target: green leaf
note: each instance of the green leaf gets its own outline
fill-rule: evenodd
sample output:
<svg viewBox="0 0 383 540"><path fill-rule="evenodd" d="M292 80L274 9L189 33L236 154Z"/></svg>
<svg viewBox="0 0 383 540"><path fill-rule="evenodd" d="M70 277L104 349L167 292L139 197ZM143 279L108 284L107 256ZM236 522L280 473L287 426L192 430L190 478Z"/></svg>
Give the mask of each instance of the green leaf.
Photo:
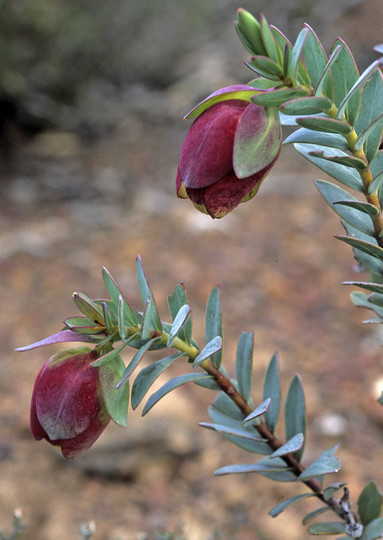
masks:
<svg viewBox="0 0 383 540"><path fill-rule="evenodd" d="M376 518L380 517L382 509L382 496L379 492L375 483L371 481L365 486L360 495L358 499L358 510L359 516L363 525L366 526Z"/></svg>
<svg viewBox="0 0 383 540"><path fill-rule="evenodd" d="M252 434L254 433L254 429L252 426L246 427L242 424L243 420L243 416L239 410L229 397L225 393L221 392L220 393L213 403L209 408L209 415L215 424L222 425L235 430L240 430L247 429ZM272 450L266 442L246 440L242 437L239 437L226 434L223 435L234 444L249 452L265 455L271 454Z"/></svg>
<svg viewBox="0 0 383 540"><path fill-rule="evenodd" d="M251 107L247 107L242 115L237 127L234 140L233 155L233 168L238 178L246 178L261 171L271 163L279 153L282 139L281 126L277 109L273 107L266 108L256 112ZM257 118L257 128L255 132L254 128L254 119Z"/></svg>
<svg viewBox="0 0 383 540"><path fill-rule="evenodd" d="M279 365L278 353L275 353L270 360L265 376L263 387L263 399L271 398L270 405L265 413L265 417L264 419L266 424L272 433L275 431L279 417L280 405L280 388Z"/></svg>
<svg viewBox="0 0 383 540"><path fill-rule="evenodd" d="M228 435L231 435L255 441L260 441L265 442L260 436L256 434L256 431L252 432L248 430L241 428L243 429L234 428L219 424L215 424L203 422L201 422L198 424L202 427L215 431Z"/></svg>
<svg viewBox="0 0 383 540"><path fill-rule="evenodd" d="M249 424L253 425L257 423L252 421L259 418L262 415L266 413L269 407L271 402L271 398L267 398L257 407L244 419L242 423L243 425L248 424Z"/></svg>
<svg viewBox="0 0 383 540"><path fill-rule="evenodd" d="M261 77L258 76L247 84L250 86L254 88L254 90L270 90L270 89L274 90L275 88L275 81L273 81L267 78ZM252 95L250 101L257 94L255 91L253 95Z"/></svg>
<svg viewBox="0 0 383 540"><path fill-rule="evenodd" d="M144 340L150 339L153 335L153 331L161 333L163 329L155 302L153 298L149 298L146 305L142 322L141 333L141 338Z"/></svg>
<svg viewBox="0 0 383 540"><path fill-rule="evenodd" d="M368 141L371 136L375 137L375 134L377 134L376 138L376 147L369 157L371 162L379 148L380 143L382 138L383 130L383 113L382 113L374 119L365 129L358 137L354 147L356 151L360 150L366 141Z"/></svg>
<svg viewBox="0 0 383 540"><path fill-rule="evenodd" d="M291 133L284 141L283 144L296 143L306 143L324 146L327 147L336 148L345 151L349 149L348 145L344 137L338 134L331 134L319 132L304 128L300 128Z"/></svg>
<svg viewBox="0 0 383 540"><path fill-rule="evenodd" d="M235 85L234 90L232 86L223 88L211 94L187 113L184 117L184 119L194 119L201 115L206 110L216 104L226 100L234 99L238 99L250 102L250 98L258 91L254 88L252 88L248 85Z"/></svg>
<svg viewBox="0 0 383 540"><path fill-rule="evenodd" d="M250 53L266 55L267 53L263 41L261 33L261 26L257 19L245 9L239 8L237 11L237 18L235 26L238 34L241 40Z"/></svg>
<svg viewBox="0 0 383 540"><path fill-rule="evenodd" d="M323 95L327 97L331 100L335 99L334 98L334 87L333 80L331 72L331 67L336 61L341 52L342 48L339 43L334 49L333 47L332 53L326 64L325 68L323 70L316 88L315 95L319 96Z"/></svg>
<svg viewBox="0 0 383 540"><path fill-rule="evenodd" d="M266 50L267 56L276 62L277 64L282 65L282 55L280 50L277 44L273 34L265 17L262 13L260 16L260 23L262 40Z"/></svg>
<svg viewBox="0 0 383 540"><path fill-rule="evenodd" d="M304 61L312 86L316 88L327 63L327 57L323 47L317 36L311 27L305 23L304 26L308 29L308 33L304 42L303 49Z"/></svg>
<svg viewBox="0 0 383 540"><path fill-rule="evenodd" d="M375 255L371 255L359 249L353 248L354 256L359 263L367 269L371 270L377 276L383 277L383 262L376 258ZM346 222L342 220L342 224L346 231L348 236L358 238L367 242L376 242L372 237L365 234Z"/></svg>
<svg viewBox="0 0 383 540"><path fill-rule="evenodd" d="M343 165L349 167L356 169L358 171L362 171L366 169L367 165L362 159L351 156L346 155L337 155L333 156L326 155L324 151L314 151L310 154L317 158L322 159Z"/></svg>
<svg viewBox="0 0 383 540"><path fill-rule="evenodd" d="M137 351L128 365L124 370L123 373L117 383L115 388L119 388L126 383L138 365L141 361L143 357L150 347L158 338L153 338L155 339L150 340Z"/></svg>
<svg viewBox="0 0 383 540"><path fill-rule="evenodd" d="M308 28L304 28L299 33L290 55L289 60L288 75L292 82L294 86L298 86L298 82L297 78L299 63L301 59L303 52L304 43L308 36L309 32Z"/></svg>
<svg viewBox="0 0 383 540"><path fill-rule="evenodd" d="M131 394L131 402L133 410L135 410L152 385L163 372L178 359L184 356L184 353L176 353L176 354L163 358L144 368L139 372L134 381Z"/></svg>
<svg viewBox="0 0 383 540"><path fill-rule="evenodd" d="M238 389L247 402L250 397L252 381L253 357L254 332L249 333L243 332L239 339L236 354L236 375L238 383Z"/></svg>
<svg viewBox="0 0 383 540"><path fill-rule="evenodd" d="M299 451L302 447L304 443L304 437L302 433L298 433L270 455L270 459L273 459L277 457L281 457L287 454L291 453L295 453Z"/></svg>
<svg viewBox="0 0 383 540"><path fill-rule="evenodd" d="M174 321L180 309L185 305L189 305L189 300L187 296L186 291L183 284L179 284L168 298L168 305L171 317L173 321ZM178 334L179 338L189 344L191 343L192 339L192 318L190 314L185 321L180 330Z"/></svg>
<svg viewBox="0 0 383 540"><path fill-rule="evenodd" d="M129 339L123 342L118 348L114 349L113 349L99 358L91 364L94 367L99 367L105 365L115 359L129 343ZM133 336L130 339L131 339L135 336Z"/></svg>
<svg viewBox="0 0 383 540"><path fill-rule="evenodd" d="M315 510L309 513L303 518L302 523L304 525L306 525L311 521L320 515L330 510L330 507L326 506Z"/></svg>
<svg viewBox="0 0 383 540"><path fill-rule="evenodd" d="M336 238L372 256L381 260L383 260L383 249L375 243L367 242L358 238L348 236L340 235L335 235L335 239Z"/></svg>
<svg viewBox="0 0 383 540"><path fill-rule="evenodd" d="M104 282L109 294L112 301L115 305L117 310L117 308L119 303L119 299L120 295L123 296L123 295L119 287L114 279L109 272L104 266L102 269L102 275Z"/></svg>
<svg viewBox="0 0 383 540"><path fill-rule="evenodd" d="M76 305L81 312L89 319L94 322L99 324L104 325L105 323L103 316L102 308L94 302L84 294L76 291L73 295L73 299Z"/></svg>
<svg viewBox="0 0 383 540"><path fill-rule="evenodd" d="M369 236L374 236L374 229L370 218L365 212L361 213L358 208L354 209L346 206L347 202L358 204L358 200L341 188L330 182L322 180L316 180L315 185L322 196L329 205L341 218ZM340 201L344 202L342 205L336 204Z"/></svg>
<svg viewBox="0 0 383 540"><path fill-rule="evenodd" d="M331 67L331 75L333 79L334 89L334 103L339 108L345 98L359 78L359 73L355 61L351 52L347 45L338 37L333 46L334 51L339 45L341 50ZM360 106L360 90L358 89L348 97L348 98L343 110L345 117L350 124L354 125L358 115Z"/></svg>
<svg viewBox="0 0 383 540"><path fill-rule="evenodd" d="M327 97L321 96L311 96L307 97L296 98L291 100L284 103L280 106L280 110L285 114L298 115L313 115L321 113L327 111L332 107L332 103Z"/></svg>
<svg viewBox="0 0 383 540"><path fill-rule="evenodd" d="M346 482L338 482L328 485L323 491L324 501L329 501L333 495L335 493L340 489L346 485Z"/></svg>
<svg viewBox="0 0 383 540"><path fill-rule="evenodd" d="M187 383L195 381L199 379L207 378L211 377L203 373L198 373L194 372L178 376L168 381L163 385L160 389L150 396L143 409L142 416L146 415L153 406L161 399L166 395L176 388Z"/></svg>
<svg viewBox="0 0 383 540"><path fill-rule="evenodd" d="M289 440L297 434L303 434L305 437L306 427L306 422L305 399L300 377L296 375L291 382L287 393L285 405L285 421L286 439ZM304 449L304 443L300 450L295 454L299 461L302 457Z"/></svg>
<svg viewBox="0 0 383 540"><path fill-rule="evenodd" d="M283 77L283 70L279 64L266 56L257 55L252 57L249 61L245 63L249 68L257 73L262 76L279 82Z"/></svg>
<svg viewBox="0 0 383 540"><path fill-rule="evenodd" d="M372 521L366 526L363 534L360 540L376 540L381 538L383 533L383 518L377 518Z"/></svg>
<svg viewBox="0 0 383 540"><path fill-rule="evenodd" d="M71 330L83 334L99 334L105 332L105 327L98 324L84 316L80 316L78 317L70 317L66 318L63 322L64 322L65 326Z"/></svg>
<svg viewBox="0 0 383 540"><path fill-rule="evenodd" d="M124 370L125 366L120 356L118 354L114 357L113 362L101 365L99 372L99 377L105 404L108 412L112 420L118 425L122 427L127 427L127 417L129 401L129 384L116 390L116 385Z"/></svg>
<svg viewBox="0 0 383 540"><path fill-rule="evenodd" d="M174 338L178 336L182 330L184 325L189 317L190 313L191 313L191 309L189 305L185 305L180 308L174 320L167 342L167 347L171 347L173 342Z"/></svg>
<svg viewBox="0 0 383 540"><path fill-rule="evenodd" d="M351 188L363 193L364 189L359 173L355 170L340 164L318 158L310 154L313 151L324 150L328 156L334 155L339 155L340 151L336 149L332 150L331 148L322 147L318 145L304 144L299 143L294 145L298 152L309 161L341 183Z"/></svg>
<svg viewBox="0 0 383 540"><path fill-rule="evenodd" d="M360 111L355 127L356 132L359 135L380 115L383 108L383 79L380 69L377 69L364 85L362 93L362 97ZM371 162L375 155L379 147L381 138L381 126L379 125L365 138L363 147L368 161Z"/></svg>
<svg viewBox="0 0 383 540"><path fill-rule="evenodd" d="M345 533L345 524L342 522L319 522L321 523L316 523L312 525L308 528L308 532L313 535L337 535Z"/></svg>
<svg viewBox="0 0 383 540"><path fill-rule="evenodd" d="M109 333L113 332L117 324L117 321L112 310L114 305L112 301L103 301L102 304L103 315L105 323L106 328L108 332Z"/></svg>
<svg viewBox="0 0 383 540"><path fill-rule="evenodd" d="M260 106L267 107L278 107L286 102L290 103L290 100L308 95L308 90L302 89L280 88L282 89L275 89L267 90L254 95L251 100L254 103ZM290 114L284 110L281 111L286 114Z"/></svg>
<svg viewBox="0 0 383 540"><path fill-rule="evenodd" d="M125 300L122 295L119 296L118 313L118 325L119 333L122 339L126 339L128 336L128 328L137 327L138 325L137 321L133 312Z"/></svg>
<svg viewBox="0 0 383 540"><path fill-rule="evenodd" d="M333 204L339 205L346 206L354 209L364 213L371 217L374 217L379 214L379 209L375 206L372 204L365 202L357 201L353 201L347 200L343 201L339 200L341 201L337 201Z"/></svg>
<svg viewBox="0 0 383 540"><path fill-rule="evenodd" d="M311 497L316 495L313 493L304 493L306 494L301 494L288 499L282 502L269 511L269 515L271 515L271 517L275 517L282 513L287 507L305 498Z"/></svg>
<svg viewBox="0 0 383 540"><path fill-rule="evenodd" d="M306 481L313 477L320 476L336 472L338 472L341 467L340 463L338 459L334 454L339 445L336 445L334 448L324 451L318 459L313 462L296 478L300 481Z"/></svg>
<svg viewBox="0 0 383 540"><path fill-rule="evenodd" d="M348 102L352 95L356 92L360 92L360 91L365 83L371 76L376 69L379 69L380 62L376 61L371 65L363 72L343 99L339 106L338 111L337 117L339 118L343 117L345 108Z"/></svg>
<svg viewBox="0 0 383 540"><path fill-rule="evenodd" d="M373 311L383 320L383 308L376 304L371 301L371 297L365 293L359 292L353 292L350 296L352 301L356 307L369 309ZM381 321L363 321L366 322L382 322Z"/></svg>
<svg viewBox="0 0 383 540"><path fill-rule="evenodd" d="M202 350L197 356L191 366L195 367L199 366L202 362L208 358L212 357L218 352L222 350L222 338L219 336L214 337Z"/></svg>
<svg viewBox="0 0 383 540"><path fill-rule="evenodd" d="M304 117L300 117L296 119L297 122L300 126L317 131L329 133L335 133L343 135L347 135L352 131L352 127L347 121L330 118L323 116L306 116Z"/></svg>
<svg viewBox="0 0 383 540"><path fill-rule="evenodd" d="M277 481L287 482L296 480L296 475L286 465L282 459L278 458L274 460L269 460L268 458L264 458L256 463L248 464L239 464L222 467L215 471L213 475L220 476L230 474L255 473L260 473L264 476Z"/></svg>
<svg viewBox="0 0 383 540"><path fill-rule="evenodd" d="M379 283L362 282L354 281L346 281L341 284L346 285L351 285L363 288L364 289L381 294L383 294L383 285Z"/></svg>
<svg viewBox="0 0 383 540"><path fill-rule="evenodd" d="M221 347L217 349L216 354L213 355L211 359L212 363L219 369L222 361L222 336L223 336L221 308L219 287L215 286L209 296L206 307L205 318L205 331L206 341L210 342L218 336L221 337Z"/></svg>

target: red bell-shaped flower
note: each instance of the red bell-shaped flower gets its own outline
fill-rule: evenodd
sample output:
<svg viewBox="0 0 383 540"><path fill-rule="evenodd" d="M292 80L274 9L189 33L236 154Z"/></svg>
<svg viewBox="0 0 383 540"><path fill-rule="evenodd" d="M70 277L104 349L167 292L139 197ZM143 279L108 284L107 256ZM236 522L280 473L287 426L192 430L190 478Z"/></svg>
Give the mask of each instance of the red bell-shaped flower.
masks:
<svg viewBox="0 0 383 540"><path fill-rule="evenodd" d="M277 109L266 109L244 99L227 99L214 104L202 112L193 123L185 139L181 152L176 181L177 195L181 198L189 198L199 210L215 218L222 218L240 203L250 199L256 194L262 182L275 162L281 150L282 136ZM233 86L217 92L222 94L224 90L231 91L230 97L237 87Z"/></svg>
<svg viewBox="0 0 383 540"><path fill-rule="evenodd" d="M68 458L74 458L89 448L103 432L110 420L103 398L99 378L99 368L89 366L99 357L96 352L88 348L81 348L64 351L53 356L43 366L35 382L31 403L30 424L32 435L37 440L44 438L53 445L60 446L64 456Z"/></svg>

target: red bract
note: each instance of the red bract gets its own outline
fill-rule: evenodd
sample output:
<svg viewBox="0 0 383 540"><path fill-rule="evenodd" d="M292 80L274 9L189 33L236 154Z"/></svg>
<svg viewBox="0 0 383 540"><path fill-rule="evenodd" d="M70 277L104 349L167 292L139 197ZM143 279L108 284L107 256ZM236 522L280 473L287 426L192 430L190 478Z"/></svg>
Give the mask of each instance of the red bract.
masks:
<svg viewBox="0 0 383 540"><path fill-rule="evenodd" d="M228 99L212 105L195 120L186 137L181 152L176 181L177 195L181 198L189 198L199 210L215 218L221 218L231 211L241 202L251 199L257 192L262 182L275 162L280 152L282 138L278 115L246 100L238 99Z"/></svg>
<svg viewBox="0 0 383 540"><path fill-rule="evenodd" d="M60 446L64 456L68 458L74 458L89 448L103 432L110 420L102 395L99 379L99 368L89 365L98 358L97 353L87 348L81 348L64 351L53 356L43 366L35 382L31 403L30 424L32 435L37 440L44 438L53 445Z"/></svg>

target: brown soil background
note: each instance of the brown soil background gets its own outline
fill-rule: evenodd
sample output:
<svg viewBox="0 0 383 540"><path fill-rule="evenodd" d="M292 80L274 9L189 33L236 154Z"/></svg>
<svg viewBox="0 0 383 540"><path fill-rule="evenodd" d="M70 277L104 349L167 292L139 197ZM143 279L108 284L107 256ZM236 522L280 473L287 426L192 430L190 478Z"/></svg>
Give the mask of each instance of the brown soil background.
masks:
<svg viewBox="0 0 383 540"><path fill-rule="evenodd" d="M331 237L343 230L314 188L312 180L323 176L289 148L285 148L282 157L254 200L242 206L218 222L198 213L187 201L176 200L173 187L178 155L187 126L178 120L188 107L182 87L174 88L165 96L147 95L148 100L156 99L156 114L146 115L139 95L109 135L89 146L68 133L45 133L16 151L13 167L3 164L0 242L2 297L0 336L0 525L8 530L14 507L22 508L28 527L23 537L33 540L76 539L81 521L96 520L95 540L132 540L157 537L163 531L178 533L188 540L226 539L247 540L297 540L309 537L299 522L303 515L319 505L312 501L290 508L274 520L266 512L283 499L304 491L301 486L274 483L256 475L213 478L214 469L227 464L253 461L252 457L197 424L208 419L207 408L215 395L191 384L169 395L145 418L132 411L126 431L110 426L92 450L79 460L66 461L49 445L32 441L28 425L29 403L33 381L41 365L58 347L45 348L22 354L13 352L14 348L40 339L60 329L62 320L75 312L70 295L76 289L96 299L105 295L100 268L107 265L134 306L139 307L134 268L135 257L140 253L163 319L167 320L166 298L181 280L185 285L192 305L196 340L203 345L203 310L211 288L219 282L224 313L225 365L233 375L236 342L241 331L255 331L255 399L260 398L264 369L275 350L279 350L284 393L292 376L299 371L305 388L308 414L307 464L324 450L341 441L338 453L343 469L329 481L347 481L354 501L365 483L373 478L383 486L383 417L374 392L382 372L379 326L361 326L361 320L371 316L352 307L344 280L357 279L351 250ZM344 33L354 36L364 10L343 19ZM181 365L171 370L171 376L189 368ZM379 28L372 43L379 42Z"/></svg>

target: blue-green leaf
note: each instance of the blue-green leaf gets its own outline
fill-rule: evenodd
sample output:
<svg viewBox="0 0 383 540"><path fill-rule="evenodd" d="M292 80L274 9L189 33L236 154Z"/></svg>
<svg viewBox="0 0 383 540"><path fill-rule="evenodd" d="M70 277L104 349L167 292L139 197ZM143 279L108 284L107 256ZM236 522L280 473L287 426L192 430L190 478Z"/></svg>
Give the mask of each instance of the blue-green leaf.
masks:
<svg viewBox="0 0 383 540"><path fill-rule="evenodd" d="M300 97L292 99L280 105L279 110L285 114L298 115L315 115L327 111L332 108L332 103L327 97L321 96L309 96L307 97Z"/></svg>
<svg viewBox="0 0 383 540"><path fill-rule="evenodd" d="M380 320L378 321L363 321L366 322L382 322L383 318L383 308L371 302L369 295L361 292L354 292L349 295L352 301L356 307L369 309L373 311L379 316Z"/></svg>
<svg viewBox="0 0 383 540"><path fill-rule="evenodd" d="M298 477L298 481L306 481L313 477L320 476L336 472L338 472L341 467L340 463L338 459L334 453L339 445L336 445L334 448L324 451L319 458L309 465Z"/></svg>
<svg viewBox="0 0 383 540"><path fill-rule="evenodd" d="M265 107L278 107L286 103L290 103L294 99L306 96L309 94L307 90L301 89L282 88L280 89L273 89L262 92L254 95L251 99L252 102L258 105ZM287 112L283 107L282 112L289 115L288 109Z"/></svg>
<svg viewBox="0 0 383 540"><path fill-rule="evenodd" d="M105 323L103 315L102 308L94 302L84 294L79 292L73 293L73 298L74 302L79 310L90 320L99 324L104 325Z"/></svg>
<svg viewBox="0 0 383 540"><path fill-rule="evenodd" d="M328 147L337 148L343 151L349 150L349 148L345 138L338 134L332 134L314 131L306 128L300 128L291 133L284 141L283 144L296 143L306 143Z"/></svg>
<svg viewBox="0 0 383 540"><path fill-rule="evenodd" d="M383 532L383 518L379 517L368 523L360 540L376 540L382 538Z"/></svg>
<svg viewBox="0 0 383 540"><path fill-rule="evenodd" d="M204 361L208 358L212 358L215 353L219 352L222 348L222 338L219 336L214 337L202 350L197 356L192 364L193 368L198 366Z"/></svg>
<svg viewBox="0 0 383 540"><path fill-rule="evenodd" d="M167 347L171 347L174 339L181 331L189 316L191 312L191 309L189 305L185 305L180 308L174 320L167 342Z"/></svg>
<svg viewBox="0 0 383 540"><path fill-rule="evenodd" d="M319 522L321 523L316 523L312 525L308 528L308 532L313 535L339 535L345 533L345 524L342 522Z"/></svg>
<svg viewBox="0 0 383 540"><path fill-rule="evenodd" d="M362 251L370 255L383 261L383 248L377 245L377 243L367 242L358 238L348 236L340 235L335 235L335 239L336 238L352 246L352 247Z"/></svg>
<svg viewBox="0 0 383 540"><path fill-rule="evenodd" d="M277 64L282 65L282 54L279 48L275 38L265 17L262 13L260 16L260 27L262 40L266 50L267 56L276 62Z"/></svg>
<svg viewBox="0 0 383 540"><path fill-rule="evenodd" d="M176 353L176 354L163 358L153 363L141 370L135 379L132 387L131 400L132 408L136 409L151 386L164 371L178 359L184 356L184 353Z"/></svg>
<svg viewBox="0 0 383 540"><path fill-rule="evenodd" d="M375 483L371 481L364 488L360 494L358 501L358 510L359 516L363 525L366 526L376 518L380 517L382 509L382 496L379 492Z"/></svg>
<svg viewBox="0 0 383 540"><path fill-rule="evenodd" d="M219 335L222 339L223 334L222 323L222 319L219 287L215 285L207 301L205 317L205 331L206 341L210 342ZM222 342L221 347L217 349L216 354L213 354L211 360L215 366L219 369L222 361Z"/></svg>
<svg viewBox="0 0 383 540"><path fill-rule="evenodd" d="M341 284L346 285L351 285L359 287L368 290L372 292L375 292L379 294L383 294L383 284L377 283L364 282L352 281L346 281Z"/></svg>
<svg viewBox="0 0 383 540"><path fill-rule="evenodd" d="M345 108L349 100L353 94L360 91L365 83L367 79L368 79L372 76L373 72L379 69L380 61L375 61L374 63L367 67L365 71L360 76L356 81L352 87L339 105L337 117L339 118L343 117Z"/></svg>
<svg viewBox="0 0 383 540"><path fill-rule="evenodd" d="M238 383L238 389L247 402L250 397L252 381L253 355L254 332L249 333L243 332L239 339L236 354L236 375Z"/></svg>
<svg viewBox="0 0 383 540"><path fill-rule="evenodd" d="M289 440L297 434L303 434L305 437L306 427L306 411L304 394L300 378L297 374L291 381L287 394L285 405L285 421L286 439ZM304 448L304 443L300 450L296 452L297 459L300 460L303 454Z"/></svg>
<svg viewBox="0 0 383 540"><path fill-rule="evenodd" d="M352 127L347 121L330 118L325 116L304 116L296 119L296 121L300 126L317 131L329 133L335 133L343 135L347 135L352 131Z"/></svg>
<svg viewBox="0 0 383 540"><path fill-rule="evenodd" d="M260 441L265 442L257 433L255 430L252 432L243 428L241 429L230 427L220 424L201 422L198 424L202 427L219 432L225 434L243 438L255 441Z"/></svg>
<svg viewBox="0 0 383 540"><path fill-rule="evenodd" d="M132 360L124 370L121 376L116 385L116 388L119 388L126 383L140 362L147 351L150 347L158 338L154 338L141 347L134 355Z"/></svg>
<svg viewBox="0 0 383 540"><path fill-rule="evenodd" d="M101 365L99 372L100 382L106 408L112 420L118 425L125 428L127 425L127 418L129 399L129 385L126 385L122 388L117 389L116 385L124 370L125 366L120 356L118 354L114 357L113 362Z"/></svg>
<svg viewBox="0 0 383 540"><path fill-rule="evenodd" d="M304 437L302 433L299 433L295 435L279 448L272 453L269 457L272 458L281 457L287 454L291 453L295 453L299 451L302 447L304 443Z"/></svg>
<svg viewBox="0 0 383 540"><path fill-rule="evenodd" d="M323 496L325 501L329 501L333 495L335 493L340 489L346 485L346 482L339 482L328 485L323 491Z"/></svg>
<svg viewBox="0 0 383 540"><path fill-rule="evenodd" d="M340 164L318 158L310 154L313 151L325 151L328 156L340 154L340 150L323 147L318 145L304 144L299 143L294 145L298 152L309 161L328 174L343 184L362 193L365 191L359 173L355 170Z"/></svg>
<svg viewBox="0 0 383 540"><path fill-rule="evenodd" d="M168 298L168 304L170 313L173 321L178 313L182 306L190 304L187 296L186 291L182 283L175 288L172 294ZM192 338L192 319L191 314L187 318L181 329L178 334L178 337L190 345Z"/></svg>
<svg viewBox="0 0 383 540"><path fill-rule="evenodd" d="M125 300L122 295L119 296L118 311L118 327L120 336L124 341L128 336L128 328L137 327L138 324L133 311L131 309Z"/></svg>
<svg viewBox="0 0 383 540"><path fill-rule="evenodd" d="M280 388L279 365L278 353L275 353L270 360L265 376L263 388L263 399L271 398L270 404L265 413L265 422L272 433L275 431L279 417L280 405Z"/></svg>
<svg viewBox="0 0 383 540"><path fill-rule="evenodd" d="M339 43L334 49L333 47L332 53L326 64L325 68L323 70L316 88L315 95L319 96L323 95L327 97L332 100L334 99L334 88L333 81L331 73L331 67L336 61L341 52L342 48Z"/></svg>
<svg viewBox="0 0 383 540"><path fill-rule="evenodd" d="M296 480L296 475L286 465L282 459L278 458L274 460L269 460L268 458L264 458L256 463L248 464L239 464L227 466L220 468L214 472L214 475L219 476L230 474L234 474L251 473L255 472L277 481L287 482Z"/></svg>
<svg viewBox="0 0 383 540"><path fill-rule="evenodd" d="M383 108L383 78L380 69L377 69L373 74L371 78L368 79L363 88L360 112L355 128L358 135L359 135L380 115ZM381 127L379 124L364 140L363 148L368 161L371 162L375 155L379 147L381 139Z"/></svg>
<svg viewBox="0 0 383 540"><path fill-rule="evenodd" d="M116 358L129 343L129 339L124 342L116 349L114 349L105 354L97 359L96 361L91 364L94 367L99 367L104 365L110 362Z"/></svg>
<svg viewBox="0 0 383 540"><path fill-rule="evenodd" d="M326 506L315 510L309 513L303 518L302 522L303 526L307 524L318 516L330 510L331 508L327 506Z"/></svg>
<svg viewBox="0 0 383 540"><path fill-rule="evenodd" d="M269 407L271 402L271 398L268 398L265 400L257 407L244 419L242 423L245 425L246 424L256 424L258 423L253 421L257 419L261 416L266 413Z"/></svg>
<svg viewBox="0 0 383 540"><path fill-rule="evenodd" d="M326 154L323 150L319 151L315 151L311 152L312 156L317 158L322 159L342 165L356 169L358 171L362 171L366 169L367 165L362 159L353 156L343 155L330 155Z"/></svg>
<svg viewBox="0 0 383 540"><path fill-rule="evenodd" d="M176 388L182 385L201 379L211 377L203 373L193 372L178 376L170 380L161 387L160 389L150 396L144 407L142 414L143 416L148 413L151 408L161 399L170 392Z"/></svg>
<svg viewBox="0 0 383 540"><path fill-rule="evenodd" d="M298 82L297 78L299 65L303 52L304 43L308 36L309 32L309 28L303 28L298 35L295 43L289 56L288 75L292 82L294 87L298 86Z"/></svg>
<svg viewBox="0 0 383 540"><path fill-rule="evenodd" d="M336 205L340 205L352 208L359 211L364 213L371 217L374 217L379 214L379 209L375 206L372 204L365 202L358 201L342 200L344 201L340 200L333 203Z"/></svg>
<svg viewBox="0 0 383 540"><path fill-rule="evenodd" d="M344 220L349 223L357 229L372 237L374 236L374 230L372 222L368 215L366 213L358 211L359 209L348 208L344 203L348 202L357 204L358 203L357 199L341 188L330 182L322 180L318 180L314 183L322 196L332 209ZM342 205L336 204L340 201L343 201Z"/></svg>
<svg viewBox="0 0 383 540"><path fill-rule="evenodd" d="M252 57L249 61L245 63L248 67L260 75L267 78L280 82L280 80L283 76L283 70L279 64L266 56L257 55Z"/></svg>
<svg viewBox="0 0 383 540"><path fill-rule="evenodd" d="M316 495L313 493L304 493L306 494L301 494L288 499L282 502L269 511L269 515L273 517L275 517L282 513L287 507L305 498L311 497Z"/></svg>
<svg viewBox="0 0 383 540"><path fill-rule="evenodd" d="M304 62L312 85L315 89L318 84L327 62L327 57L323 47L317 36L311 27L305 23L304 26L308 29L308 33L304 42L303 48Z"/></svg>

